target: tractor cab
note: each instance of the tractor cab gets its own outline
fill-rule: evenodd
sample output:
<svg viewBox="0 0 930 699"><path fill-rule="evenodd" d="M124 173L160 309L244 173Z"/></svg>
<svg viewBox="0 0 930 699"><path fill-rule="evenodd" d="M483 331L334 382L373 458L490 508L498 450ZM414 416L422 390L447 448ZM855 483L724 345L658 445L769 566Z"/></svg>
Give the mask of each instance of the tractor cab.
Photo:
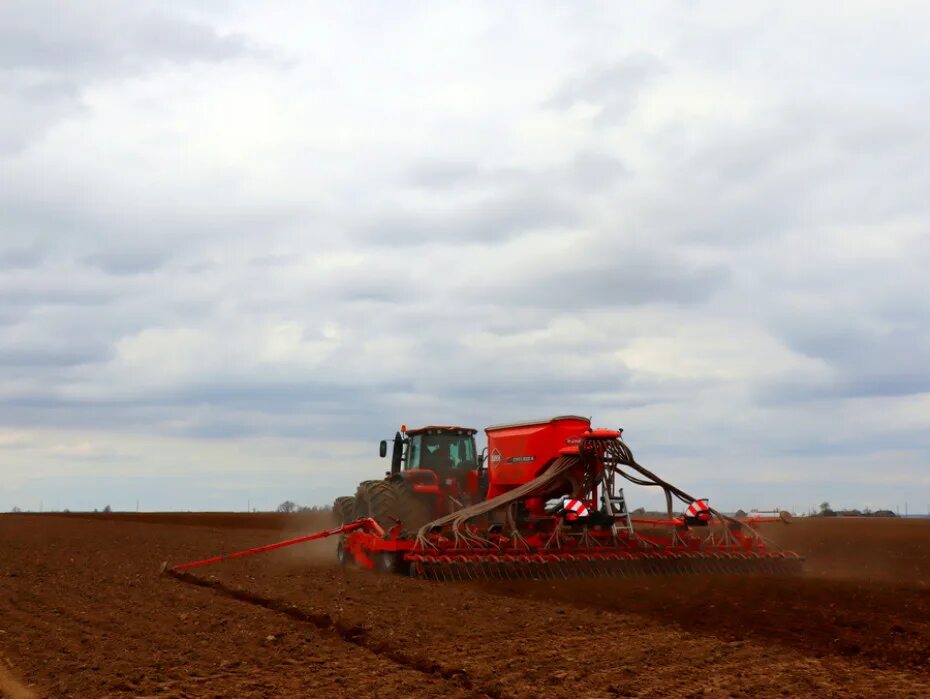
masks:
<svg viewBox="0 0 930 699"><path fill-rule="evenodd" d="M407 432L408 443L404 470L428 469L443 475L451 475L477 469L478 465L475 443L476 430L468 428L429 426Z"/></svg>
<svg viewBox="0 0 930 699"><path fill-rule="evenodd" d="M475 439L476 429L456 426L438 426L432 425L409 430L404 427L395 435L389 479L406 482L415 494L434 496L433 510L441 515L449 509L451 498L461 505L466 502L473 502L482 499L487 486L486 472L483 468L483 457L477 453ZM380 446L381 457L386 456L388 443L385 439Z"/></svg>
<svg viewBox="0 0 930 699"><path fill-rule="evenodd" d="M478 454L475 445L476 429L454 426L427 426L410 430L403 426L400 431L395 435L390 475L395 476L407 471L431 470L442 476L453 476L459 473L477 470L483 460ZM380 444L380 456L386 456L388 448L388 440L382 440Z"/></svg>

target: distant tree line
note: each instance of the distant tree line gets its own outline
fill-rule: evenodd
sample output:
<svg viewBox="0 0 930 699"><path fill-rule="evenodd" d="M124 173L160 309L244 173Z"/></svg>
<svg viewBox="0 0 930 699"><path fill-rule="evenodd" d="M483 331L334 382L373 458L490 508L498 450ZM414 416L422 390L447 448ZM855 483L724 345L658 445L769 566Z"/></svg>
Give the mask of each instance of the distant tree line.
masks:
<svg viewBox="0 0 930 699"><path fill-rule="evenodd" d="M323 512L331 510L330 506L319 506L315 505L311 506L302 506L290 500L286 500L277 506L276 512L281 513L308 512Z"/></svg>
<svg viewBox="0 0 930 699"><path fill-rule="evenodd" d="M847 516L878 517L898 517L894 511L886 509L873 510L867 507L862 510L856 509L834 510L828 501L824 501L819 506L818 516L828 517Z"/></svg>

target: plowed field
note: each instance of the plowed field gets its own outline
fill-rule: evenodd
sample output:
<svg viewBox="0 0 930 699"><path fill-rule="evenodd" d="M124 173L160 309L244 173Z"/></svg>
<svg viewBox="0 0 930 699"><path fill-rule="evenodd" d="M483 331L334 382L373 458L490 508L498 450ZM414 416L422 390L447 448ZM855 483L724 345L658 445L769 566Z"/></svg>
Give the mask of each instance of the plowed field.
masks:
<svg viewBox="0 0 930 699"><path fill-rule="evenodd" d="M930 520L801 520L789 526L773 525L766 533L809 558L805 577L789 579L696 578L613 579L481 584L441 584L334 567L332 541L317 542L199 570L199 586L158 575L161 561L179 562L264 543L326 526L330 523L306 516L174 514L89 516L0 515L0 694L15 697L92 697L115 696L232 697L306 696L353 697L799 697L930 697Z"/></svg>

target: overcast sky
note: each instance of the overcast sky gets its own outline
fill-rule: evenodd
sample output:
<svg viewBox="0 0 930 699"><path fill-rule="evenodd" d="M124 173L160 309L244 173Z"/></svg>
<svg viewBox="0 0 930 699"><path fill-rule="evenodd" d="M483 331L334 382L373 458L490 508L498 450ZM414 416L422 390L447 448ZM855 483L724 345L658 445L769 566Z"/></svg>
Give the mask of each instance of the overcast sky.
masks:
<svg viewBox="0 0 930 699"><path fill-rule="evenodd" d="M590 415L598 426L619 426L642 463L720 507L809 507L819 502L928 511L930 499L930 13L925 3L500 3L179 3L7 0L0 4L0 509L25 508L220 509L270 508L286 498L321 505L383 471L376 444L403 423L489 424L563 413ZM654 502L630 488L631 505Z"/></svg>

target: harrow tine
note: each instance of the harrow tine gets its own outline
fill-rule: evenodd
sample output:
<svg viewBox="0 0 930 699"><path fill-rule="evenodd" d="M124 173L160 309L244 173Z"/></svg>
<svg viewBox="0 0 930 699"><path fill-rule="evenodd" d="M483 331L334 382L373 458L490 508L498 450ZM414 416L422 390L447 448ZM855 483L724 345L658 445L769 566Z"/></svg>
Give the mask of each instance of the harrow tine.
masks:
<svg viewBox="0 0 930 699"><path fill-rule="evenodd" d="M577 561L570 555L566 560L566 573L568 577L573 578L578 577L578 568Z"/></svg>
<svg viewBox="0 0 930 699"><path fill-rule="evenodd" d="M501 580L505 579L502 569L501 562L492 560L489 564L488 573L490 578L496 580Z"/></svg>
<svg viewBox="0 0 930 699"><path fill-rule="evenodd" d="M629 578L645 576L720 575L755 575L784 576L798 574L802 569L802 559L795 555L772 552L732 550L721 551L690 551L594 552L539 553L466 555L418 555L410 559L410 577L442 581L465 582L484 580L521 581L564 580L589 577L608 577Z"/></svg>
<svg viewBox="0 0 930 699"><path fill-rule="evenodd" d="M486 560L482 560L479 569L485 579L492 579L491 570L492 563Z"/></svg>
<svg viewBox="0 0 930 699"><path fill-rule="evenodd" d="M615 562L618 576L626 578L633 577L633 567L635 563L634 559L630 557L621 557Z"/></svg>
<svg viewBox="0 0 930 699"><path fill-rule="evenodd" d="M501 565L500 569L504 580L516 580L516 572L513 568L512 562L506 556L502 556Z"/></svg>
<svg viewBox="0 0 930 699"><path fill-rule="evenodd" d="M473 562L469 561L464 561L462 562L464 573L468 580L475 580L476 578L474 574L473 566Z"/></svg>

